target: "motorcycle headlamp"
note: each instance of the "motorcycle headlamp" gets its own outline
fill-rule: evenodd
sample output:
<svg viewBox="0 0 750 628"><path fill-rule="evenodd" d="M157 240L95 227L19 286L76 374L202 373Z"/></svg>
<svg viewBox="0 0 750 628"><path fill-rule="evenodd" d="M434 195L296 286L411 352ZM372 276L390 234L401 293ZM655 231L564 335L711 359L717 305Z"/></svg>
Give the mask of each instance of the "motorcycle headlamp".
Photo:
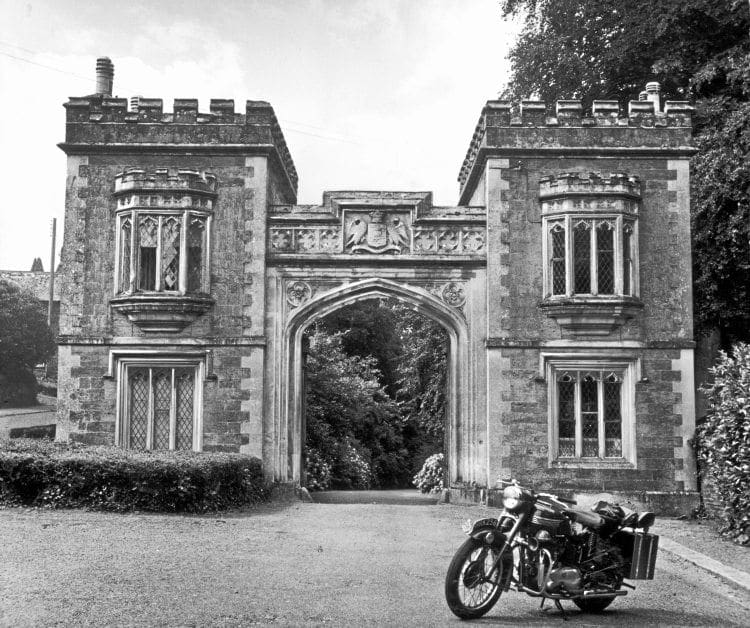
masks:
<svg viewBox="0 0 750 628"><path fill-rule="evenodd" d="M503 495L502 502L505 509L512 512L518 509L522 502L523 490L517 486L514 485L506 487L503 491Z"/></svg>

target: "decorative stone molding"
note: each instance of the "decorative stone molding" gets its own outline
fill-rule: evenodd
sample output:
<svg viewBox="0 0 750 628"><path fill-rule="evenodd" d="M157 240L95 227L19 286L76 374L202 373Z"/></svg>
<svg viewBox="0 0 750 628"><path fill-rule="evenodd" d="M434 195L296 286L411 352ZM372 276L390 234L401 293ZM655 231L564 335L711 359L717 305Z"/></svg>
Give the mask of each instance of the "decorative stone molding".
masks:
<svg viewBox="0 0 750 628"><path fill-rule="evenodd" d="M301 281L295 281L288 284L286 290L286 295L287 301L292 308L295 308L299 306L310 299L312 295L312 288L308 283Z"/></svg>
<svg viewBox="0 0 750 628"><path fill-rule="evenodd" d="M463 285L455 282L450 282L444 286L440 292L441 298L449 305L459 308L463 306L466 300L466 294Z"/></svg>
<svg viewBox="0 0 750 628"><path fill-rule="evenodd" d="M381 219L385 222L379 223L361 218L352 219L344 230L345 238L341 236L342 230L338 225L308 226L299 225L269 228L269 241L271 254L335 255L364 253L386 255L409 254L423 256L439 255L462 256L485 255L485 228L448 226L410 228L402 217L389 215Z"/></svg>
<svg viewBox="0 0 750 628"><path fill-rule="evenodd" d="M196 318L209 310L214 305L214 300L207 295L184 295L157 293L155 294L138 294L119 296L110 300L110 305L114 310L123 314L145 332L150 333L176 333L183 329Z"/></svg>
<svg viewBox="0 0 750 628"><path fill-rule="evenodd" d="M588 335L600 336L607 335L643 309L643 304L635 297L598 297L580 296L571 298L557 299L547 299L539 304L540 309L548 316L555 319L561 328L577 336Z"/></svg>

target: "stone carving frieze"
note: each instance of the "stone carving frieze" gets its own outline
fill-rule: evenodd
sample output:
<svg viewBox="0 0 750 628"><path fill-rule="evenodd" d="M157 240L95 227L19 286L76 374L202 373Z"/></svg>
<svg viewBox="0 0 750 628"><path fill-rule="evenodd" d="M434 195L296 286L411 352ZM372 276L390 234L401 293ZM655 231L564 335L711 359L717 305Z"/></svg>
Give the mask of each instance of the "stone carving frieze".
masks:
<svg viewBox="0 0 750 628"><path fill-rule="evenodd" d="M484 223L476 221L446 221L414 222L412 212L401 210L373 209L373 210L345 210L339 224L306 224L302 221L282 224L272 224L269 229L269 251L270 255L285 254L308 255L372 255L395 256L399 255L485 257L486 233Z"/></svg>

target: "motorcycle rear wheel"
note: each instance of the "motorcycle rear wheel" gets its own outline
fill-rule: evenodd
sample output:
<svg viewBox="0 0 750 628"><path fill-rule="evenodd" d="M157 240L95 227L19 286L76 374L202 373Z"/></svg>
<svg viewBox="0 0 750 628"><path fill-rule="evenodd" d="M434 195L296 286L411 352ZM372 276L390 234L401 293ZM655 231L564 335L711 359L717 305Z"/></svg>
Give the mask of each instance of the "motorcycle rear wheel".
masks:
<svg viewBox="0 0 750 628"><path fill-rule="evenodd" d="M610 605L616 598L616 596L608 596L610 597L592 598L594 599L576 598L572 601L578 606L581 611L591 613L600 613Z"/></svg>
<svg viewBox="0 0 750 628"><path fill-rule="evenodd" d="M512 574L513 560L511 553L506 550L492 578L486 576L500 555L498 549L470 537L457 551L449 566L445 582L445 594L447 603L452 612L461 619L474 619L483 616L494 606Z"/></svg>

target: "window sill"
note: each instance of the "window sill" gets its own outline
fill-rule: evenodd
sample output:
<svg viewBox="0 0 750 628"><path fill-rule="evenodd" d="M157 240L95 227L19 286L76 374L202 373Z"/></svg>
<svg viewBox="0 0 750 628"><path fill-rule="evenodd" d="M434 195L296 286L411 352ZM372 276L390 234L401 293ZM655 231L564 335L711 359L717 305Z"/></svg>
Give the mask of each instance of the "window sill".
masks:
<svg viewBox="0 0 750 628"><path fill-rule="evenodd" d="M114 310L123 314L143 331L149 333L175 333L180 331L197 318L209 310L214 305L214 300L206 294L195 293L182 295L175 293L163 293L152 292L116 296L110 300L110 305Z"/></svg>
<svg viewBox="0 0 750 628"><path fill-rule="evenodd" d="M607 335L617 328L623 325L626 320L635 317L637 313L643 309L643 304L638 298L627 296L575 296L573 297L548 297L539 304L539 308L549 317L555 319L562 329L570 332L574 335Z"/></svg>
<svg viewBox="0 0 750 628"><path fill-rule="evenodd" d="M548 468L573 469L636 469L635 465L626 459L622 458L603 459L597 458L559 458L550 462Z"/></svg>

